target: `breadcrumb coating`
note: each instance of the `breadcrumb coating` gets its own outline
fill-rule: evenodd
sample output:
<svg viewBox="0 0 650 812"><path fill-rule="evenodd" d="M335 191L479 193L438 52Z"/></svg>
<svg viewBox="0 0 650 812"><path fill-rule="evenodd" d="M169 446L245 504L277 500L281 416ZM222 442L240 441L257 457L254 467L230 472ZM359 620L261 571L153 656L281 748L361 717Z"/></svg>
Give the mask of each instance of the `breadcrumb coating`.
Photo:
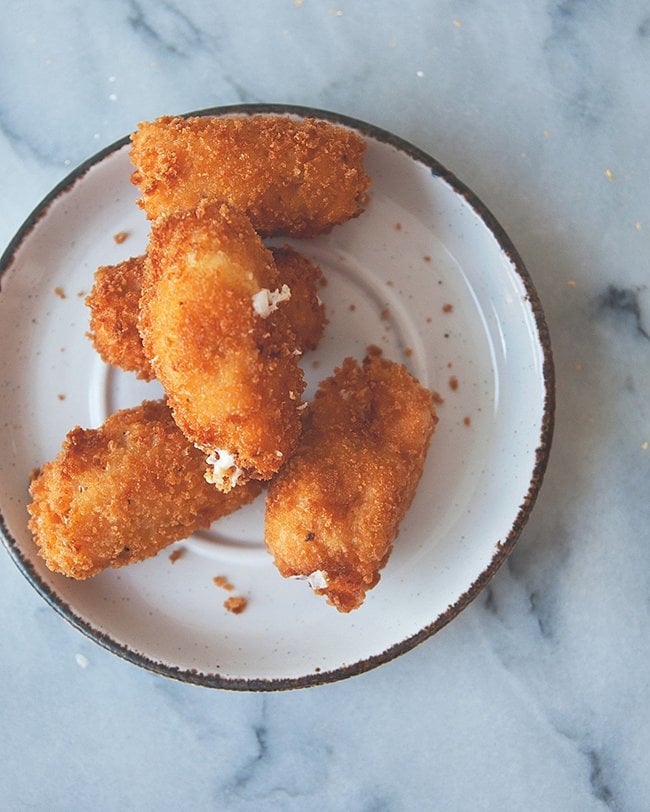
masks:
<svg viewBox="0 0 650 812"><path fill-rule="evenodd" d="M151 365L144 352L138 327L139 305L146 256L142 255L112 266L102 266L96 271L92 291L85 301L91 312L89 336L96 350L105 362L127 371L133 371L139 379L151 380L155 377ZM320 268L288 246L271 249L277 267L280 286L287 284L291 291L291 298L283 308L291 329L295 334L298 348L303 352L315 349L319 342L327 322L324 305L320 302L317 292L322 276Z"/></svg>
<svg viewBox="0 0 650 812"><path fill-rule="evenodd" d="M281 234L306 237L328 232L332 227L361 214L370 182L363 165L366 142L350 130L314 119L297 120L284 116L255 115L241 117L163 117L151 122L141 122L132 137L131 157L135 170L131 176L141 193L140 205L152 221L164 214L195 208L202 199L222 199L247 213L257 231L264 236Z"/></svg>
<svg viewBox="0 0 650 812"><path fill-rule="evenodd" d="M261 490L260 483L252 482L224 495L205 481L206 464L204 455L188 442L176 425L168 408L162 401L151 401L137 407L116 412L98 429L76 428L69 432L57 457L44 465L30 486L29 525L41 556L51 570L76 579L85 579L111 567L117 568L153 556L162 549L253 500Z"/></svg>
<svg viewBox="0 0 650 812"><path fill-rule="evenodd" d="M360 607L367 591L376 585L390 553L400 523L413 499L437 419L431 395L402 366L375 355L367 357L361 367L349 357L330 379L324 380L306 414L303 433L297 452L272 482L267 496L265 541L283 577L304 577L342 613Z"/></svg>
<svg viewBox="0 0 650 812"><path fill-rule="evenodd" d="M187 437L210 456L233 458L238 486L249 478L270 479L296 448L301 429L298 409L304 384L302 372L297 364L298 346L281 305L274 315L274 325L254 312L252 298L260 289L277 290L280 282L275 262L245 215L222 203L201 203L195 211L178 212L153 222L140 305L139 327L144 350L166 392L176 422ZM227 491L234 482L220 472L215 485Z"/></svg>
<svg viewBox="0 0 650 812"><path fill-rule="evenodd" d="M324 304L319 300L318 291L323 279L321 269L316 265L289 246L270 248L277 267L280 286L286 284L291 292L291 299L281 306L287 319L296 337L298 348L303 353L315 349L319 343L327 323ZM271 320L276 315L272 313Z"/></svg>
<svg viewBox="0 0 650 812"><path fill-rule="evenodd" d="M145 255L128 259L116 265L99 267L95 274L93 288L84 301L91 311L89 336L96 350L105 362L127 371L135 372L137 378L151 381L154 377L151 366L144 353L138 327L139 304L145 261Z"/></svg>

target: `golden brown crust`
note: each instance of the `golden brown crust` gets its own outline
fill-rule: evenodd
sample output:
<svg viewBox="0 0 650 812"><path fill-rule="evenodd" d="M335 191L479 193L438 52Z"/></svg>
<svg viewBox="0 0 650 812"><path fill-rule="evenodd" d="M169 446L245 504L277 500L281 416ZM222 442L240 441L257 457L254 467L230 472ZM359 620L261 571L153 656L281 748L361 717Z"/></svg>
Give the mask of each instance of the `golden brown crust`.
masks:
<svg viewBox="0 0 650 812"><path fill-rule="evenodd" d="M187 437L208 453L223 448L235 457L236 464L241 470L240 483L251 477L268 480L294 451L301 429L298 408L304 385L302 373L297 364L298 347L281 305L275 313L272 324L254 311L252 297L262 289L273 291L279 288L278 272L272 257L244 215L223 203L203 203L194 211L182 212L158 219L152 226L141 299L139 327L147 357L165 390L176 421ZM231 485L226 479L215 484L226 489Z"/></svg>
<svg viewBox="0 0 650 812"><path fill-rule="evenodd" d="M347 612L361 605L367 591L379 581L379 572L387 560L399 525L414 496L437 419L431 395L402 366L373 355L366 358L362 367L349 357L330 379L324 380L306 414L303 436L296 452L270 486L267 499L265 541L282 576L306 576L319 571L327 578L327 587L315 589L340 611Z"/></svg>
<svg viewBox="0 0 650 812"><path fill-rule="evenodd" d="M139 305L146 256L142 255L113 266L102 266L96 271L93 289L85 301L91 312L89 336L96 350L105 362L127 371L133 371L139 379L152 380L155 376L144 351L138 327ZM295 334L298 348L303 352L315 349L319 342L327 322L324 306L319 300L317 292L322 279L320 268L288 246L271 249L277 267L280 285L287 284L291 290L291 299L282 306L291 329Z"/></svg>
<svg viewBox="0 0 650 812"><path fill-rule="evenodd" d="M287 117L258 115L241 117L163 117L151 122L140 123L132 138L133 183L139 186L142 196L140 203L148 218L154 220L161 215L194 208L203 198L223 199L247 213L259 233L266 236L277 234L306 237L330 231L331 227L361 214L370 182L363 165L365 142L350 130L312 119L296 120Z"/></svg>
<svg viewBox="0 0 650 812"><path fill-rule="evenodd" d="M114 413L99 429L84 430L78 427L68 433L58 457L45 465L30 487L33 502L27 507L31 516L29 525L41 555L50 569L76 579L84 579L97 574L108 567L119 567L154 555L163 548L251 501L261 490L259 483L251 483L224 495L204 480L206 465L204 455L189 443L174 423L170 411L161 400Z"/></svg>
<svg viewBox="0 0 650 812"><path fill-rule="evenodd" d="M303 353L315 349L318 345L322 337L327 320L325 316L325 308L317 293L323 279L320 268L286 244L282 247L272 247L271 251L278 270L279 282L289 286L292 298L284 304L282 309L296 337L298 347Z"/></svg>
<svg viewBox="0 0 650 812"><path fill-rule="evenodd" d="M139 304L145 260L145 255L131 258L114 266L102 266L96 271L92 291L85 301L91 312L89 336L96 350L105 362L125 370L135 372L138 379L151 380L154 376L149 362L144 353L138 327Z"/></svg>

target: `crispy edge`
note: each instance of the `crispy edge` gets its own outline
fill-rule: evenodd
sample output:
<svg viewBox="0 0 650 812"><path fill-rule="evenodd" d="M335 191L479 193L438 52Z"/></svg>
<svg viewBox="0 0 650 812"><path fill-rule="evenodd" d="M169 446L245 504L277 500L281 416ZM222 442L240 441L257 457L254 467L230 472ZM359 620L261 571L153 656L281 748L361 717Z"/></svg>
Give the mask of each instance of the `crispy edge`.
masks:
<svg viewBox="0 0 650 812"><path fill-rule="evenodd" d="M129 258L116 265L99 267L95 273L93 288L84 301L90 310L90 332L87 334L101 358L107 363L124 370L134 372L139 379L152 380L154 376L151 365L145 355L138 329L139 304L145 263L145 255Z"/></svg>

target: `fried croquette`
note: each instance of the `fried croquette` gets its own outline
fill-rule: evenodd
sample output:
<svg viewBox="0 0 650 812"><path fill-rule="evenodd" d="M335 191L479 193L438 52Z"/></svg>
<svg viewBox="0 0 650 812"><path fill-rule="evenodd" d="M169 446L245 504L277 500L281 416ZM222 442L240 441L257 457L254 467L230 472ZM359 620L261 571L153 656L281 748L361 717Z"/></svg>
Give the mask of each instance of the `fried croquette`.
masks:
<svg viewBox="0 0 650 812"><path fill-rule="evenodd" d="M245 215L224 203L201 203L196 210L176 213L153 222L141 297L139 327L146 355L166 392L176 422L188 438L206 453L213 468L209 478L223 491L250 478L270 479L294 451L302 428L298 409L305 383L297 361L300 351L283 309L283 302L292 296L288 285L281 285L275 262ZM272 325L266 318L275 313Z"/></svg>
<svg viewBox="0 0 650 812"><path fill-rule="evenodd" d="M327 232L334 226L361 214L370 182L363 165L366 142L350 130L314 119L297 120L284 116L255 115L240 117L163 117L151 122L141 122L132 137L131 159L135 168L131 178L141 191L140 205L152 221L162 214L192 209L203 199L222 199L247 213L257 231L263 236L284 235L308 237Z"/></svg>
<svg viewBox="0 0 650 812"><path fill-rule="evenodd" d="M367 591L378 583L381 569L386 563L401 521L414 496L437 419L430 392L423 388L402 366L375 355L367 357L361 367L349 357L330 379L324 380L306 413L304 431L297 451L272 482L267 496L265 541L282 576L306 578L316 593L324 595L342 613L360 607Z"/></svg>
<svg viewBox="0 0 650 812"><path fill-rule="evenodd" d="M327 323L324 306L319 297L317 292L323 278L320 268L286 244L282 247L272 247L271 251L278 270L280 285L286 284L291 292L291 297L283 306L284 313L296 337L299 350L305 352L315 349L319 343Z"/></svg>
<svg viewBox="0 0 650 812"><path fill-rule="evenodd" d="M50 569L76 579L85 579L111 567L119 567L153 556L163 548L251 501L261 490L260 483L252 482L227 494L221 493L205 481L206 457L188 441L177 427L167 406L159 400L114 413L100 428L87 430L77 427L68 434L58 456L43 467L29 487L33 501L28 507L31 516L29 525L41 555Z"/></svg>
<svg viewBox="0 0 650 812"><path fill-rule="evenodd" d="M134 373L140 379L151 380L155 377L151 365L144 352L138 326L139 307L145 258L144 254L113 266L102 266L96 271L92 291L85 301L91 312L89 336L96 350L105 362ZM325 309L317 294L322 275L320 268L288 246L271 249L278 271L280 288L285 283L291 290L291 298L283 307L291 328L295 334L298 349L304 352L315 349L321 338L326 324Z"/></svg>
<svg viewBox="0 0 650 812"><path fill-rule="evenodd" d="M92 291L85 301L91 312L89 336L96 350L105 362L124 370L134 372L139 379L152 380L154 376L151 366L144 353L138 327L139 304L145 260L145 255L134 257L113 266L102 266L96 271Z"/></svg>

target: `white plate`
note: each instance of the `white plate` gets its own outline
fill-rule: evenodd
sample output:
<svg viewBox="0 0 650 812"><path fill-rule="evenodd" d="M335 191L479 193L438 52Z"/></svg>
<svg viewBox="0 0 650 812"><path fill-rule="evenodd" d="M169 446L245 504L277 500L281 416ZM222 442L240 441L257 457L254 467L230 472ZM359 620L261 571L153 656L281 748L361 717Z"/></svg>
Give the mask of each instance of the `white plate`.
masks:
<svg viewBox="0 0 650 812"><path fill-rule="evenodd" d="M476 197L435 160L390 134L349 118L306 108L253 105L203 111L212 114L262 112L317 116L353 128L368 140L367 169L373 180L371 203L361 217L333 230L329 236L292 243L320 263L329 283L321 292L331 321L320 348L303 360L311 388L349 354L361 359L369 343L379 345L387 357L405 363L424 385L440 392L445 400L419 489L380 581L358 611L341 615L300 582L280 578L263 546L263 499L213 526L210 532L181 543L187 553L173 565L167 549L153 559L79 583L49 572L37 555L27 525L28 473L56 455L66 432L76 425L97 426L114 410L160 395L158 383L147 384L102 364L85 335L89 320L82 293L89 292L95 268L144 252L148 227L131 184L127 138L108 148L77 169L44 200L15 237L0 263L0 427L0 506L5 546L21 570L50 605L88 636L125 659L165 675L208 686L264 690L312 685L356 674L389 660L436 632L478 594L513 546L537 496L549 452L553 419L553 369L548 334L540 304L527 272L503 230ZM250 602L246 612L235 617L222 607L226 594L211 582L216 575L225 575ZM120 230L130 235L121 245L112 238ZM455 392L448 383L452 374L459 383Z"/></svg>

